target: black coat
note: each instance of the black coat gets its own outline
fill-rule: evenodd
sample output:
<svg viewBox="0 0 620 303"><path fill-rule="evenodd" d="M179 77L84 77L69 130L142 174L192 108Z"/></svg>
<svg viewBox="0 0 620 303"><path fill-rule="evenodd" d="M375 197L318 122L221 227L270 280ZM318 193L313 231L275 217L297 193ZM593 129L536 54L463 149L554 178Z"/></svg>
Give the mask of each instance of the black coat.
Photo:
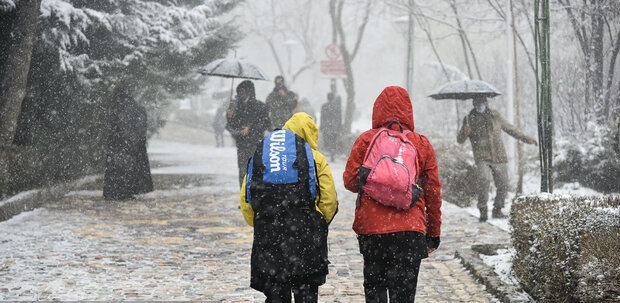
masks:
<svg viewBox="0 0 620 303"><path fill-rule="evenodd" d="M104 197L108 199L125 199L130 198L134 195L153 191L153 184L150 169L146 146L147 116L145 108L138 104L129 95L119 94L116 105L112 110L108 122L109 132L107 140L107 155L103 191Z"/></svg>
<svg viewBox="0 0 620 303"><path fill-rule="evenodd" d="M320 129L323 134L340 134L342 127L342 112L340 99L338 96L337 99L328 102L322 105L321 110L321 114Z"/></svg>
<svg viewBox="0 0 620 303"><path fill-rule="evenodd" d="M231 114L227 119L226 130L228 130L235 140L237 147L242 148L248 148L253 150L262 139L264 135L264 133L270 129L270 122L266 105L264 103L253 98L249 98L249 100L242 104L239 101L233 100L230 105L229 110ZM249 127L249 133L244 136L241 132L244 127Z"/></svg>
<svg viewBox="0 0 620 303"><path fill-rule="evenodd" d="M263 211L256 213L254 221L254 239L251 257L251 280L250 286L256 290L263 291L272 284L291 285L309 284L320 285L324 284L328 269L328 252L327 243L328 227L324 218L317 210L289 207L276 213Z"/></svg>

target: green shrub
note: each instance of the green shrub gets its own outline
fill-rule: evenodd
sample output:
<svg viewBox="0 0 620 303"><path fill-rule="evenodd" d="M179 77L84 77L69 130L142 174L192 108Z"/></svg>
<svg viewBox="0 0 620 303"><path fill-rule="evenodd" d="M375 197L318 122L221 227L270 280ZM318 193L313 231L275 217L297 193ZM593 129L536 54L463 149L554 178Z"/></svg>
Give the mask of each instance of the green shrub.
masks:
<svg viewBox="0 0 620 303"><path fill-rule="evenodd" d="M542 302L612 302L618 299L618 265L620 256L617 252L617 246L620 241L618 230L620 226L620 196L588 197L548 195L518 197L512 205L510 220L513 229L512 238L516 253L513 262L513 268L524 289L534 298Z"/></svg>

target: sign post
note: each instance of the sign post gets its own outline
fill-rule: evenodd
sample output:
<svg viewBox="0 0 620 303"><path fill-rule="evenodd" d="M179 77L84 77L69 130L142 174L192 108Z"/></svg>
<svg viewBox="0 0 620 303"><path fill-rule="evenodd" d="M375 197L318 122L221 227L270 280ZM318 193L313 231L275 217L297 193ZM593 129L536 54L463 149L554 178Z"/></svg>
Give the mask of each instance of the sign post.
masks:
<svg viewBox="0 0 620 303"><path fill-rule="evenodd" d="M327 75L346 76L346 69L339 48L337 44L331 44L326 47L325 52L326 57L327 55L327 60L321 60L321 73Z"/></svg>

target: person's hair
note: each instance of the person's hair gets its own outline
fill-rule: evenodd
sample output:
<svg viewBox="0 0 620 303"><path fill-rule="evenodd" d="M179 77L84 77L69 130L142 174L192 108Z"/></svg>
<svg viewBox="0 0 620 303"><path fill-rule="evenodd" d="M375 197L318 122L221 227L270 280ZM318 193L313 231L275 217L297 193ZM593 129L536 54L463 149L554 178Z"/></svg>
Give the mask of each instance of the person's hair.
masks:
<svg viewBox="0 0 620 303"><path fill-rule="evenodd" d="M478 96L480 97L474 97L472 101L474 102L472 103L484 103L488 101L486 97Z"/></svg>
<svg viewBox="0 0 620 303"><path fill-rule="evenodd" d="M328 101L330 101L334 100L334 96L333 92L329 92L328 91L327 96Z"/></svg>
<svg viewBox="0 0 620 303"><path fill-rule="evenodd" d="M245 91L251 98L255 98L255 88L253 82L252 82L249 80L244 80L238 85L236 89L238 93L241 90Z"/></svg>

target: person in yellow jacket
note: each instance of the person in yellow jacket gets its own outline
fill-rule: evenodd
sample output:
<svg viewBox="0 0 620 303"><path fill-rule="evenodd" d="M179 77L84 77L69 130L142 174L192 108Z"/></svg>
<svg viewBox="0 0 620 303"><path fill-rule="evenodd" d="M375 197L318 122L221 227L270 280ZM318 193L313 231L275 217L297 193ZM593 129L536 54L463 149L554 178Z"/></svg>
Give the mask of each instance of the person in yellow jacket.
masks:
<svg viewBox="0 0 620 303"><path fill-rule="evenodd" d="M300 112L294 114L284 125L282 129L293 132L308 144L314 159L316 193L314 201L295 207L295 200L304 200L298 197L311 197L301 193L307 186L298 186L286 191L287 198L281 198L270 189L257 194L257 190L264 190L264 186L256 187L253 193L247 183L254 184L256 176L256 168L253 176L245 175L240 193L240 207L245 221L254 228L254 239L251 258L251 287L266 294L266 302L291 302L293 293L296 302L318 302L318 287L325 283L325 278L328 272L327 245L327 227L338 211L338 199L331 170L324 155L318 149L319 131L315 122L308 113ZM248 169L254 165L254 156L248 165ZM276 130L270 134L280 134L281 130ZM270 153L271 159L278 155ZM262 141L258 148L263 149ZM269 207L259 205L270 204ZM311 166L308 171L314 171ZM260 199L260 204L255 201ZM291 198L291 194L297 198Z"/></svg>

